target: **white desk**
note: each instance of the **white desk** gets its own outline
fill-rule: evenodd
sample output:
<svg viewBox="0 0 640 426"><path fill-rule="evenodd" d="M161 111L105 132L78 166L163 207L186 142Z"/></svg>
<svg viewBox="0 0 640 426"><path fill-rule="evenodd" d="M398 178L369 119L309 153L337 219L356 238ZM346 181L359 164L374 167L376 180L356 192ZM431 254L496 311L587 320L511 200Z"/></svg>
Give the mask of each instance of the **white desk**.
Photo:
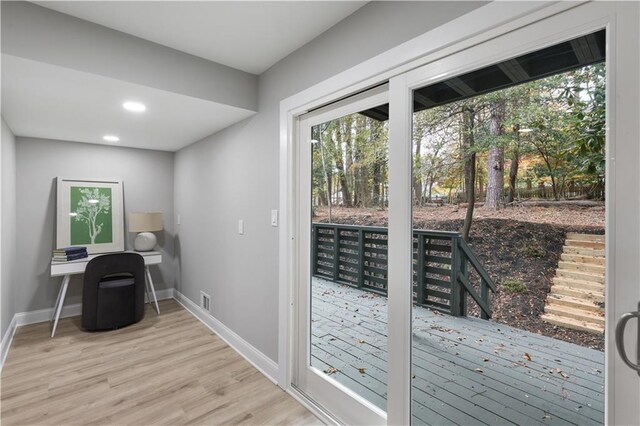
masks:
<svg viewBox="0 0 640 426"><path fill-rule="evenodd" d="M71 261L51 261L51 277L64 276L54 309L54 315L51 321L54 321L51 337L54 337L58 322L65 299L66 294L71 275L83 274L89 261L94 258L102 254L95 254L83 259ZM142 255L144 259L146 280L145 286L149 303L151 303L149 288L150 288L158 315L160 313L155 291L151 275L149 271L149 265L162 264L162 256L160 252L154 251L148 252L132 252Z"/></svg>

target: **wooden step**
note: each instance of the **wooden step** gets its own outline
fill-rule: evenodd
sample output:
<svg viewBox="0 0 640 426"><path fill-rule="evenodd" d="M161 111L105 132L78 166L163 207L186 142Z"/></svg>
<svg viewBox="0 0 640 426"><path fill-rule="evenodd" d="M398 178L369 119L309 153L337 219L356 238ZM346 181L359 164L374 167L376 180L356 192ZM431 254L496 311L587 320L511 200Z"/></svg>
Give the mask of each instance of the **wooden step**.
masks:
<svg viewBox="0 0 640 426"><path fill-rule="evenodd" d="M570 240L593 241L605 243L605 235L592 234L572 233L570 232L566 234L566 239Z"/></svg>
<svg viewBox="0 0 640 426"><path fill-rule="evenodd" d="M547 304L544 309L545 313L553 314L559 317L568 318L583 321L589 323L598 324L604 326L604 315L597 312L587 311L578 308L574 308L566 306L553 304Z"/></svg>
<svg viewBox="0 0 640 426"><path fill-rule="evenodd" d="M563 253L570 254L586 256L604 258L605 254L604 250L597 250L590 248L566 246L566 244L563 248Z"/></svg>
<svg viewBox="0 0 640 426"><path fill-rule="evenodd" d="M596 257L585 255L574 254L562 253L561 258L562 261L578 263L582 263L586 264L603 266L604 268L605 262L605 258L600 256Z"/></svg>
<svg viewBox="0 0 640 426"><path fill-rule="evenodd" d="M562 269L558 269L556 272L556 276L559 277L571 279L604 284L604 274L592 273L572 270Z"/></svg>
<svg viewBox="0 0 640 426"><path fill-rule="evenodd" d="M550 305L561 305L578 309L583 309L581 310L596 312L604 314L604 309L592 300L587 300L573 297L559 294L554 294L550 293L547 298L547 303Z"/></svg>
<svg viewBox="0 0 640 426"><path fill-rule="evenodd" d="M567 239L565 242L565 246L571 247L592 248L590 249L604 250L605 246L604 242L593 241L577 240L573 240Z"/></svg>
<svg viewBox="0 0 640 426"><path fill-rule="evenodd" d="M554 284L551 288L551 293L554 294L566 295L572 297L580 299L593 301L600 302L604 302L604 294L598 291L582 290L568 287L560 285Z"/></svg>
<svg viewBox="0 0 640 426"><path fill-rule="evenodd" d="M596 274L604 276L605 270L604 265L597 265L579 262L561 261L558 264L559 269L576 271Z"/></svg>
<svg viewBox="0 0 640 426"><path fill-rule="evenodd" d="M544 313L546 314L541 315L541 319L552 324L559 326L573 329L583 331L602 334L604 333L604 326L598 324L590 323L583 321L571 319L569 318L559 317L553 314L548 314Z"/></svg>
<svg viewBox="0 0 640 426"><path fill-rule="evenodd" d="M598 293L604 293L604 285L600 283L577 280L572 279L563 277L553 277L553 284L567 287L580 290L591 291Z"/></svg>

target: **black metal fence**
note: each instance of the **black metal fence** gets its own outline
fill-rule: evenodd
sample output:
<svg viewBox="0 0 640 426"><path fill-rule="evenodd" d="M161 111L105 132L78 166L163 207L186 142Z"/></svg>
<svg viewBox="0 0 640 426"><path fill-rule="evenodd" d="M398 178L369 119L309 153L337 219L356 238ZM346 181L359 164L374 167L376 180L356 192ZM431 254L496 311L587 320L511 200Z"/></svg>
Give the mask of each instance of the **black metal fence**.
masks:
<svg viewBox="0 0 640 426"><path fill-rule="evenodd" d="M479 306L481 318L489 319L491 315L489 290L495 291L496 286L471 249L458 233L454 232L423 230L413 230L413 280L414 302L418 305L436 309L457 316L466 316L468 295ZM336 224L314 223L312 227L312 272L314 276L387 296L388 282L388 228Z"/></svg>

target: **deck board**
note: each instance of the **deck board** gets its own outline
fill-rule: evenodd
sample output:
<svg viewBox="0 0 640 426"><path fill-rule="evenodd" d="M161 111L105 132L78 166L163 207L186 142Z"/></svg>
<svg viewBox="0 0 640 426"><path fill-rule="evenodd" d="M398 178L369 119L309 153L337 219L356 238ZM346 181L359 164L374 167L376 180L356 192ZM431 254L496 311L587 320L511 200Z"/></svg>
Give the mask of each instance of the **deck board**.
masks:
<svg viewBox="0 0 640 426"><path fill-rule="evenodd" d="M416 424L561 424L594 425L604 423L604 356L602 352L513 328L506 325L474 318L454 317L414 306L413 341L412 417ZM312 365L320 370L330 372L332 377L385 410L386 405L387 359L387 306L385 297L314 277L312 305Z"/></svg>

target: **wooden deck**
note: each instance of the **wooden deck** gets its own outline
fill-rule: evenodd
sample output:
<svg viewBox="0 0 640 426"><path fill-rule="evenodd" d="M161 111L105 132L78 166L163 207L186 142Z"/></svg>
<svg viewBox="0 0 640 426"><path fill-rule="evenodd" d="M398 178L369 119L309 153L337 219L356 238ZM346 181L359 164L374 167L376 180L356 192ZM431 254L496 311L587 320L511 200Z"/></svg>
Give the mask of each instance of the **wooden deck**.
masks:
<svg viewBox="0 0 640 426"><path fill-rule="evenodd" d="M488 424L562 424L589 425L604 424L604 353L493 322L474 318L444 315L425 308L415 307L413 329L413 393L412 416L415 424L461 424L465 425ZM319 279L313 278L312 364L381 408L386 408L387 356L387 306L385 297Z"/></svg>

